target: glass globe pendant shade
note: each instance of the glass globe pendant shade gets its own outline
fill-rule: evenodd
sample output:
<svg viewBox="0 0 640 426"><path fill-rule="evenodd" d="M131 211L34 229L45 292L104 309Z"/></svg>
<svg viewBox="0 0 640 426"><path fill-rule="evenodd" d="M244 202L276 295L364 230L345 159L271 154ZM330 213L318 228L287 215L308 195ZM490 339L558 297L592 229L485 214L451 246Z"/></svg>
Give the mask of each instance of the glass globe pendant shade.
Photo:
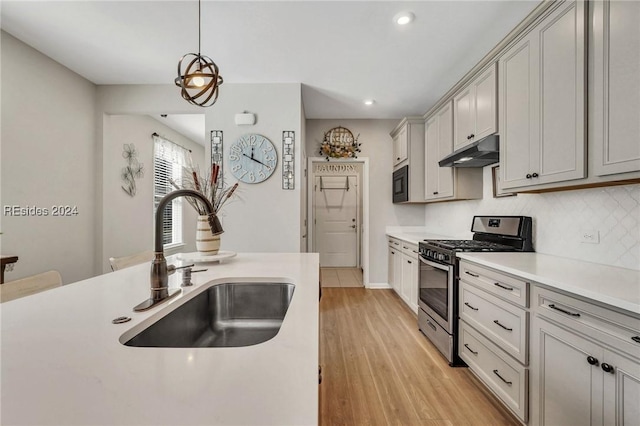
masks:
<svg viewBox="0 0 640 426"><path fill-rule="evenodd" d="M185 100L194 105L205 107L213 105L216 101L218 97L218 88L224 82L219 73L218 66L208 57L204 55L192 53L188 53L179 60L178 67L178 76L175 80L175 85L181 88L181 95Z"/></svg>

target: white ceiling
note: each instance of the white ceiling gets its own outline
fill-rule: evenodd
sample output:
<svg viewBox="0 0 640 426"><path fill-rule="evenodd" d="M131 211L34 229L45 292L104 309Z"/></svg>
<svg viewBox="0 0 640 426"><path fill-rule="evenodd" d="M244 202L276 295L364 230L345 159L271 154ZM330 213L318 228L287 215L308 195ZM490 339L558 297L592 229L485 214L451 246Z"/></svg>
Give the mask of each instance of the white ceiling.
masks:
<svg viewBox="0 0 640 426"><path fill-rule="evenodd" d="M537 1L219 1L204 0L202 4L202 53L211 57L218 65L226 83L248 83L299 82L303 84L303 102L307 118L396 118L424 113L454 84L537 5ZM173 84L179 56L198 49L197 1L20 1L3 0L1 6L1 28L96 84ZM412 11L417 17L408 27L398 27L391 19L402 10ZM366 106L361 102L368 97L376 100L374 105ZM224 84L219 95L224 97Z"/></svg>

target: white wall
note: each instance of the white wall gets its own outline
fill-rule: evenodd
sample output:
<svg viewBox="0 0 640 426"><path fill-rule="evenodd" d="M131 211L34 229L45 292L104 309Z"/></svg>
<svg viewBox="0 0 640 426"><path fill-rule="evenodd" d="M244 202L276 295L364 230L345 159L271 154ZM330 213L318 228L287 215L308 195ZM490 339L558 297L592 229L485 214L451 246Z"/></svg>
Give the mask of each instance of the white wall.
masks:
<svg viewBox="0 0 640 426"><path fill-rule="evenodd" d="M227 157L232 143L240 136L249 133L260 134L271 140L278 152L278 164L274 173L264 182L257 184L249 184L241 183L238 189L238 196L223 208L221 220L225 232L221 237L221 249L242 252L299 252L301 232L300 220L302 175L301 149L296 149L295 154L296 169L294 190L282 190L282 131L296 131L296 142L300 141L302 123L301 84L224 84L220 89L219 99L214 106L206 110L206 123L207 133L213 130L222 130L224 146L224 172L226 182L231 185L236 182L228 169ZM257 123L252 126L237 126L234 121L235 114L245 112L257 114ZM210 158L210 144L207 148L207 157Z"/></svg>
<svg viewBox="0 0 640 426"><path fill-rule="evenodd" d="M387 243L385 235L385 226L408 225L420 226L424 224L424 205L401 205L392 203L392 140L389 134L400 120L323 120L306 120L306 150L308 157L320 156L319 151L320 143L323 139L325 132L336 126L342 126L348 128L356 136L360 134L359 140L362 144L359 158L369 158L370 175L369 190L369 231L370 235L369 252L370 260L369 283L387 283Z"/></svg>
<svg viewBox="0 0 640 426"><path fill-rule="evenodd" d="M535 194L519 194L515 197L493 198L492 192L491 165L484 169L484 198L480 200L430 204L425 208L425 225L428 230L438 233L464 238L471 237L469 231L473 215L521 215L532 216L534 223L534 248L536 252L572 258L603 264L640 270L640 184ZM582 243L580 239L583 231L598 230L600 235L600 244Z"/></svg>
<svg viewBox="0 0 640 426"><path fill-rule="evenodd" d="M94 196L96 177L93 167L95 159L95 136L94 105L97 88L90 82L6 33L2 31L1 38L2 115L0 171L2 206L34 206L49 209L50 215L45 217L12 217L3 214L0 252L20 256L14 271L6 274L6 279L11 280L53 269L60 271L64 284L91 277L94 273L94 230L96 213ZM77 216L63 217L51 217L51 208L55 205L77 206Z"/></svg>
<svg viewBox="0 0 640 426"><path fill-rule="evenodd" d="M105 134L103 152L104 179L103 184L104 198L110 201L103 206L103 227L102 250L105 255L102 262L102 272L110 272L109 256L119 257L153 249L154 237L153 186L153 132L192 151L192 158L199 166L201 171L207 170L208 164L205 160L204 147L176 132L150 116L140 115L110 115L105 117L104 124ZM144 167L144 176L136 180L137 194L132 198L122 190L121 170L127 163L122 156L123 144L134 144L138 153L137 159ZM184 247L179 248L181 252L195 252L195 234L197 213L186 201L183 205L183 229Z"/></svg>
<svg viewBox="0 0 640 426"><path fill-rule="evenodd" d="M96 175L98 180L95 193L96 210L95 239L95 254L96 274L102 273L105 268L105 263L110 256L120 256L111 252L105 251L103 232L104 223L109 221L105 214L111 201L103 188L108 188L109 184L104 187L103 183L111 180L111 169L104 166L111 163L112 147L104 131L109 129L109 120L112 115L158 115L163 113L172 114L203 114L202 108L190 105L179 96L178 88L172 85L110 85L97 87L95 114L96 156L94 165ZM143 250L153 249L152 244ZM147 168L149 173L151 168Z"/></svg>

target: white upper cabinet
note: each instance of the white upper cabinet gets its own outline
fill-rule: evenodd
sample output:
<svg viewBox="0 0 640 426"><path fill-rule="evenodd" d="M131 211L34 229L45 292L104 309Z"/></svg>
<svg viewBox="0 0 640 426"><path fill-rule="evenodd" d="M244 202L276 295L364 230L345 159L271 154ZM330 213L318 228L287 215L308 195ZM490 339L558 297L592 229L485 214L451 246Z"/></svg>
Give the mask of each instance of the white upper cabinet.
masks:
<svg viewBox="0 0 640 426"><path fill-rule="evenodd" d="M501 180L503 189L519 188L583 178L586 176L585 157L585 5L583 1L567 1L563 2L541 20L522 38L514 44L500 57L499 64Z"/></svg>
<svg viewBox="0 0 640 426"><path fill-rule="evenodd" d="M390 134L393 142L393 158L394 170L407 166L407 171L408 203L424 203L424 162L425 156L424 151L425 147L424 138L424 121L423 117L405 117Z"/></svg>
<svg viewBox="0 0 640 426"><path fill-rule="evenodd" d="M393 160L394 167L404 162L408 157L408 147L409 141L408 126L402 126L393 138L393 152L394 162Z"/></svg>
<svg viewBox="0 0 640 426"><path fill-rule="evenodd" d="M424 176L425 200L429 202L465 199L482 199L482 168L456 168L439 166L439 161L453 152L453 104L450 100L431 116L425 123L425 172Z"/></svg>
<svg viewBox="0 0 640 426"><path fill-rule="evenodd" d="M467 86L455 96L453 101L454 121L454 146L452 150L456 150L468 144L481 139L497 131L497 86L496 65L492 65L481 73Z"/></svg>
<svg viewBox="0 0 640 426"><path fill-rule="evenodd" d="M431 200L450 197L454 196L453 185L453 168L449 167L439 167L438 162L453 151L453 121L452 104L449 102L437 112L426 122L425 129L425 200Z"/></svg>
<svg viewBox="0 0 640 426"><path fill-rule="evenodd" d="M593 163L595 175L601 176L640 170L640 1L593 1L592 6L592 17L593 29L591 43L592 68L591 95L592 111L593 151L590 155L596 156Z"/></svg>

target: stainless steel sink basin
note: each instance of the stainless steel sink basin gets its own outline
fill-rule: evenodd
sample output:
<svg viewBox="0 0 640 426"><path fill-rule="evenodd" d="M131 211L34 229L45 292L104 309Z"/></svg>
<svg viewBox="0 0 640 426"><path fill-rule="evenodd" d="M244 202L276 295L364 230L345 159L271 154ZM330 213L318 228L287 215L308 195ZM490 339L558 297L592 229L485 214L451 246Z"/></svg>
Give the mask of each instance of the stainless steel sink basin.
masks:
<svg viewBox="0 0 640 426"><path fill-rule="evenodd" d="M278 333L294 293L294 285L283 283L226 283L213 286L177 308L126 342L126 346L145 347L237 347L255 345L271 339Z"/></svg>

